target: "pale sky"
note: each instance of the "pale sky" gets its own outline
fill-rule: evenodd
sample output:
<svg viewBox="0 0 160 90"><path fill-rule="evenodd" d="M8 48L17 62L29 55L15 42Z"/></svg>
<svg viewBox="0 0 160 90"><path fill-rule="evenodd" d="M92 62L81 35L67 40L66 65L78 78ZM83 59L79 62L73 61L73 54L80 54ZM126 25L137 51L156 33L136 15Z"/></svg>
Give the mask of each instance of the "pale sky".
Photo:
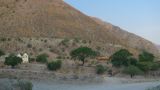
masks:
<svg viewBox="0 0 160 90"><path fill-rule="evenodd" d="M153 42L160 45L160 0L65 0L66 2L82 12L87 15L97 17L105 21L112 23L112 24L120 27L123 29L136 34Z"/></svg>

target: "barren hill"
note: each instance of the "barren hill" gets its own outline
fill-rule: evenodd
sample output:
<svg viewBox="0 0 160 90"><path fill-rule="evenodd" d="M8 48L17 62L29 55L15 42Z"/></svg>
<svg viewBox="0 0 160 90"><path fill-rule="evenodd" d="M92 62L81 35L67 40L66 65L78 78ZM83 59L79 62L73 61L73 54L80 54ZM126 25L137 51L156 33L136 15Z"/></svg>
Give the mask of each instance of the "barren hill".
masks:
<svg viewBox="0 0 160 90"><path fill-rule="evenodd" d="M160 51L160 45L157 46Z"/></svg>
<svg viewBox="0 0 160 90"><path fill-rule="evenodd" d="M157 54L158 51L154 44L140 37L122 30L118 27L108 23L106 23L88 16L75 9L66 3L62 0L0 0L0 36L3 37L22 37L29 38L33 37L50 38L52 37L57 38L78 38L92 41L96 46L96 42L102 43L99 46L103 45L105 48L105 44L107 46L111 46L115 45L115 47L123 47L136 52L136 51L147 50L155 54ZM110 48L109 48L105 51L107 52Z"/></svg>

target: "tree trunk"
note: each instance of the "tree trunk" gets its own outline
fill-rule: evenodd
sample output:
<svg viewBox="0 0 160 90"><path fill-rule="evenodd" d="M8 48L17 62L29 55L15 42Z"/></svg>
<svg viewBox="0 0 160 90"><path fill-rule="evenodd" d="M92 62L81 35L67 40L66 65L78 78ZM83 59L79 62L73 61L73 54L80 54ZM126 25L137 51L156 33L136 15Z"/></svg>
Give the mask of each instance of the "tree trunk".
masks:
<svg viewBox="0 0 160 90"><path fill-rule="evenodd" d="M83 59L82 61L82 66L84 66L84 62L85 63Z"/></svg>

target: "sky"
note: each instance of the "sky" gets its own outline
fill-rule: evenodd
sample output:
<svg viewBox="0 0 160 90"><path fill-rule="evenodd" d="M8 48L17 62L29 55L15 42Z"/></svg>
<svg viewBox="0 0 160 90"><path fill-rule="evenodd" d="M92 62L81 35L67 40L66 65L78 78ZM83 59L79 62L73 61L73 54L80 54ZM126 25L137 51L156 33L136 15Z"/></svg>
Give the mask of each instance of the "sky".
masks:
<svg viewBox="0 0 160 90"><path fill-rule="evenodd" d="M134 33L142 37L151 41L156 44L159 44L160 46L160 0L63 0L69 4L82 12L87 15L97 17L103 20L112 24L120 27L125 30L129 32Z"/></svg>

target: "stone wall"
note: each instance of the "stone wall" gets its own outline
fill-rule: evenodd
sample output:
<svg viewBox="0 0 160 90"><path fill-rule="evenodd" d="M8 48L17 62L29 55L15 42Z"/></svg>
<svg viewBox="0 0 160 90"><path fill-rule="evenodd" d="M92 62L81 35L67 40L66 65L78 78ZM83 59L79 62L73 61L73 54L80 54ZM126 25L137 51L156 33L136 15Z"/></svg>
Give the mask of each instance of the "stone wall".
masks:
<svg viewBox="0 0 160 90"><path fill-rule="evenodd" d="M98 82L102 81L102 77L101 76L97 76L92 74L62 74L57 72L41 71L34 71L26 70L10 69L0 69L0 78L11 78L22 79L37 80L49 80L58 81L56 80L61 81L76 81L74 80L79 81L92 81L96 82L94 81Z"/></svg>

